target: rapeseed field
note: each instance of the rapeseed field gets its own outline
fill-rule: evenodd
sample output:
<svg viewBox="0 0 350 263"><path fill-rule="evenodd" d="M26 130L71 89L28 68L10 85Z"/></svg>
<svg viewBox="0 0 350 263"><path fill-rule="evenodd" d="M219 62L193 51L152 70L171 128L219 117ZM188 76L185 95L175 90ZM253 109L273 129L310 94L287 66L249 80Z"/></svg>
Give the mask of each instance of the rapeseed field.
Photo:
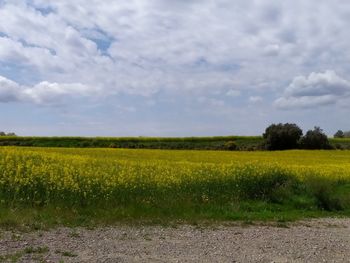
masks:
<svg viewBox="0 0 350 263"><path fill-rule="evenodd" d="M49 206L74 208L95 207L101 209L123 209L132 207L133 211L149 209L158 214L167 214L171 215L180 209L182 214L191 211L196 214L207 208L214 213L225 210L238 211L248 202L259 202L270 208L281 207L305 211L318 210L341 211L349 208L350 194L350 151L302 151L264 152L182 151L152 150L100 149L36 148L3 147L0 150L0 201L2 207L44 207Z"/></svg>

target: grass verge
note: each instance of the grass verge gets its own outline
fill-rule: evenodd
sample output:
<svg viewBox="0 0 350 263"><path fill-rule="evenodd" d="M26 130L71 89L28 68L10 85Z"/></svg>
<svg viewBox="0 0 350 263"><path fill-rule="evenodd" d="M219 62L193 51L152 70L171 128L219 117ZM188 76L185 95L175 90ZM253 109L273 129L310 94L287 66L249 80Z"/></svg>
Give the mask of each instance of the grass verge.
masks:
<svg viewBox="0 0 350 263"><path fill-rule="evenodd" d="M72 208L46 207L37 208L20 207L12 208L4 207L0 207L0 228L7 230L12 230L14 229L23 231L44 230L59 226L74 227L83 227L92 228L104 226L111 226L119 224L148 225L159 224L163 225L188 224L227 222L286 222L310 218L333 217L350 217L350 209L346 209L334 211L328 211L316 208L307 210L305 209L297 209L294 204L274 204L258 201L246 201L238 204L189 206L185 207L181 206L164 208L157 208L149 206L132 206L116 207L108 209L95 208Z"/></svg>

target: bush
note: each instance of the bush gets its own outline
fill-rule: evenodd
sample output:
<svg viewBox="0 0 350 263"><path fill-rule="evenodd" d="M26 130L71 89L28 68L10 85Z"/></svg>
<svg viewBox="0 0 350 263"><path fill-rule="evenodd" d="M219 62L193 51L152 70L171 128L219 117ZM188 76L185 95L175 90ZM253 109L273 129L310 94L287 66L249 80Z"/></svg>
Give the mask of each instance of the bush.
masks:
<svg viewBox="0 0 350 263"><path fill-rule="evenodd" d="M259 174L259 176L254 176L254 171L245 170L249 173L242 174L237 177L235 182L240 199L241 198L249 200L257 200L268 201L276 203L280 203L288 199L292 194L293 196L294 188L298 183L298 180L291 174L285 171L281 170L272 170L265 173Z"/></svg>
<svg viewBox="0 0 350 263"><path fill-rule="evenodd" d="M237 150L237 146L235 142L233 141L227 141L224 145L224 149L227 150L231 151L236 150Z"/></svg>
<svg viewBox="0 0 350 263"><path fill-rule="evenodd" d="M334 148L338 150L344 150L343 146L340 144L338 143L334 145Z"/></svg>
<svg viewBox="0 0 350 263"><path fill-rule="evenodd" d="M12 132L6 134L5 132L1 131L0 132L0 136L16 136L16 134Z"/></svg>
<svg viewBox="0 0 350 263"><path fill-rule="evenodd" d="M301 129L295 124L291 124L287 123L285 124L279 123L281 124L273 124L266 128L265 133L262 135L265 140L265 148L269 150L279 150L294 149L298 148L298 142L303 133Z"/></svg>
<svg viewBox="0 0 350 263"><path fill-rule="evenodd" d="M78 147L85 148L89 147L90 145L88 141L83 141L79 143L78 146Z"/></svg>
<svg viewBox="0 0 350 263"><path fill-rule="evenodd" d="M343 210L342 200L336 196L336 187L335 182L325 178L315 177L312 176L306 180L306 184L309 189L308 190L311 194L315 200L316 207L322 210L330 211L339 210Z"/></svg>
<svg viewBox="0 0 350 263"><path fill-rule="evenodd" d="M309 130L301 140L300 144L303 149L332 149L332 147L330 144L327 136L320 127L315 127L314 130Z"/></svg>
<svg viewBox="0 0 350 263"><path fill-rule="evenodd" d="M341 130L339 130L334 134L334 138L344 138L344 132Z"/></svg>

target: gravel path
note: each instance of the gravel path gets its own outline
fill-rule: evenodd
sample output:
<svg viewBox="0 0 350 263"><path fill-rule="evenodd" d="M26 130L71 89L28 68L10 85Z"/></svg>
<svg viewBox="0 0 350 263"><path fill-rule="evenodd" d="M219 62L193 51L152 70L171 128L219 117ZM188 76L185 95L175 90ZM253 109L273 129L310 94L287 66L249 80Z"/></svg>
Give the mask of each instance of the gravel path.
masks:
<svg viewBox="0 0 350 263"><path fill-rule="evenodd" d="M65 228L60 228L44 232L20 233L5 231L0 232L0 261L17 262L270 262L350 262L350 219L322 219L318 220L306 221L277 226L248 226L224 224L217 226L196 226L180 225L176 227L150 226L119 226L89 230L80 228L75 229Z"/></svg>

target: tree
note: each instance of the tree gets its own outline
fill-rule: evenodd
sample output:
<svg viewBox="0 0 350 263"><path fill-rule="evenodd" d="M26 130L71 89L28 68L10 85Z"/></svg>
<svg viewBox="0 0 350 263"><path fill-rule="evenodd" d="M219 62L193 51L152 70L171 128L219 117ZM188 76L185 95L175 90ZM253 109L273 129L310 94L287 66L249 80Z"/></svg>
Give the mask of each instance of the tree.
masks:
<svg viewBox="0 0 350 263"><path fill-rule="evenodd" d="M8 134L4 133L6 132L0 131L0 136L17 136L15 133L11 132L12 133L6 133Z"/></svg>
<svg viewBox="0 0 350 263"><path fill-rule="evenodd" d="M18 136L14 133L8 133L6 134L5 132L1 131L0 132L0 136Z"/></svg>
<svg viewBox="0 0 350 263"><path fill-rule="evenodd" d="M330 149L332 148L330 144L327 136L320 127L314 127L314 130L309 130L301 140L301 144L302 148L307 149Z"/></svg>
<svg viewBox="0 0 350 263"><path fill-rule="evenodd" d="M298 142L303 134L302 130L295 124L286 123L284 124L281 123L277 124L273 124L266 128L265 133L262 135L265 140L265 145L266 149L271 150L279 150L294 149L298 148Z"/></svg>
<svg viewBox="0 0 350 263"><path fill-rule="evenodd" d="M334 138L344 138L344 132L341 130L339 130L334 134Z"/></svg>

